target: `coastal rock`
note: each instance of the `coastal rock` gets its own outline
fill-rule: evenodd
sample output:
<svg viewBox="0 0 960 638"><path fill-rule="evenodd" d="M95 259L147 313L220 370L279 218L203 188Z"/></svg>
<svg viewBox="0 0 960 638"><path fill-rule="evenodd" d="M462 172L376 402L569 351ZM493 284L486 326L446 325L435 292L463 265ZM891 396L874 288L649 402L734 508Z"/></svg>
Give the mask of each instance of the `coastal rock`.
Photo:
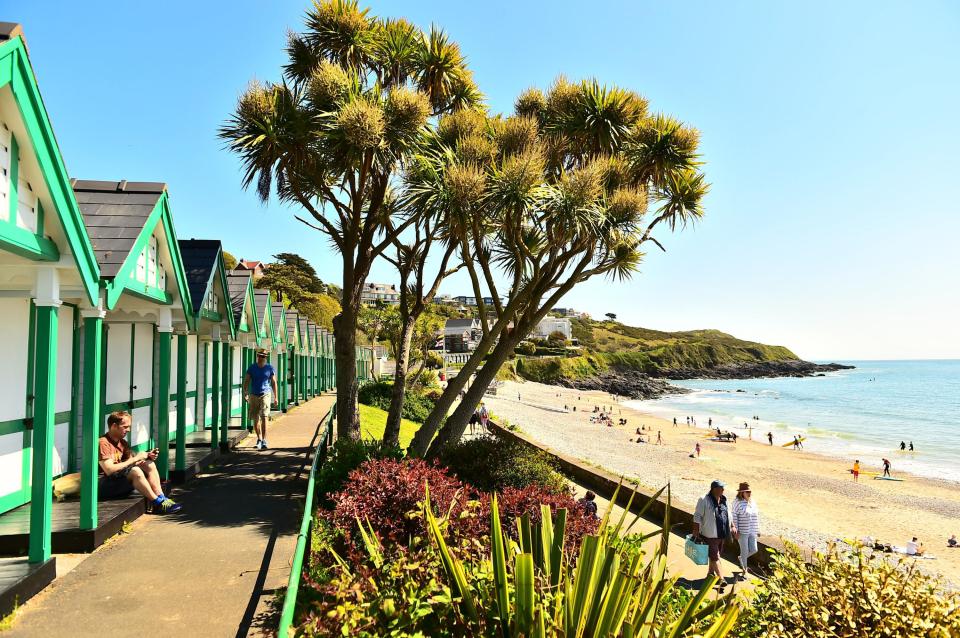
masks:
<svg viewBox="0 0 960 638"><path fill-rule="evenodd" d="M739 379L785 377L801 377L820 376L827 372L855 368L852 366L834 363L820 364L799 360L785 360L783 361L761 361L730 363L708 368L680 368L664 370L658 375L672 380L695 379Z"/></svg>
<svg viewBox="0 0 960 638"><path fill-rule="evenodd" d="M611 369L602 373L586 378L572 379L562 379L557 383L565 387L580 390L597 390L634 399L655 399L666 395L687 393L691 390L673 385L662 379L652 378L646 374L635 370L619 370Z"/></svg>

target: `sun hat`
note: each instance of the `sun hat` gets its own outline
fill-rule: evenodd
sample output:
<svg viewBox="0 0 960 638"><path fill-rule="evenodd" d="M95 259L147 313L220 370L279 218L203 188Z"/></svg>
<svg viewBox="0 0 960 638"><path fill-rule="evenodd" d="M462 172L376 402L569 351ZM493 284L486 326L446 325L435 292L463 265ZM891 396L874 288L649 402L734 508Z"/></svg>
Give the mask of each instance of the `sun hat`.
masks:
<svg viewBox="0 0 960 638"><path fill-rule="evenodd" d="M256 355L257 357L262 356L267 357L270 355L269 354L266 349L262 348L258 348L256 351Z"/></svg>
<svg viewBox="0 0 960 638"><path fill-rule="evenodd" d="M752 491L748 482L742 482L739 485L738 490L739 492Z"/></svg>
<svg viewBox="0 0 960 638"><path fill-rule="evenodd" d="M711 484L711 489L716 488L725 488L725 484L722 481L718 480L713 480Z"/></svg>

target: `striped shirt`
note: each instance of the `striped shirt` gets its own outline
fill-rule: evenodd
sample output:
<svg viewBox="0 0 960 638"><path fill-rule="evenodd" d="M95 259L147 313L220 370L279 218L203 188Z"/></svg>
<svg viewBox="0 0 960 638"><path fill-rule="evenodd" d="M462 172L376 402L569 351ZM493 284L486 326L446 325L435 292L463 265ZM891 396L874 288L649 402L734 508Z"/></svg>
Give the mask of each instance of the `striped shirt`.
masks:
<svg viewBox="0 0 960 638"><path fill-rule="evenodd" d="M733 507L733 520L739 533L745 535L759 535L759 515L758 508L755 502L751 500L735 499Z"/></svg>

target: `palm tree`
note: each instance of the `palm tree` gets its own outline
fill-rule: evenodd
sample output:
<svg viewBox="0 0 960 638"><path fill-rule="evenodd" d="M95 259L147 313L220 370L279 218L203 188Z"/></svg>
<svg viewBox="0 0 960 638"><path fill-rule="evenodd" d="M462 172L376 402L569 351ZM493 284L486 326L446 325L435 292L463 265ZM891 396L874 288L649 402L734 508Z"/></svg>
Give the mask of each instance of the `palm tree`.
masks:
<svg viewBox="0 0 960 638"><path fill-rule="evenodd" d="M340 436L359 437L355 346L361 293L373 261L418 219L394 206L389 187L423 141L434 116L477 104L481 98L457 44L436 27L425 33L404 20L381 19L360 8L356 0L320 0L305 13L305 31L290 36L282 79L273 83L252 82L240 98L232 116L221 127L220 136L241 161L244 189L253 186L264 203L273 195L300 208L295 218L324 234L342 257L342 313L335 318L338 430Z"/></svg>
<svg viewBox="0 0 960 638"><path fill-rule="evenodd" d="M637 270L647 241L663 247L653 234L660 226L681 227L702 217L702 200L708 189L699 168L697 131L669 117L647 113L647 101L632 91L588 81L575 84L559 78L547 93L530 89L519 97L512 117L479 117L475 111L454 113L441 119L429 153L420 153L415 165L422 168L408 174L408 195L415 200L448 207L452 212L448 229L452 240L460 243L464 263L472 281L482 320L489 310L482 302L482 288L489 290L495 322L489 328L483 320L484 335L470 359L448 386L411 444L412 453L431 453L461 436L471 413L503 363L527 334L571 288L595 276L626 280ZM501 302L497 282L505 275L509 285L506 303ZM477 374L458 407L446 416L473 373Z"/></svg>

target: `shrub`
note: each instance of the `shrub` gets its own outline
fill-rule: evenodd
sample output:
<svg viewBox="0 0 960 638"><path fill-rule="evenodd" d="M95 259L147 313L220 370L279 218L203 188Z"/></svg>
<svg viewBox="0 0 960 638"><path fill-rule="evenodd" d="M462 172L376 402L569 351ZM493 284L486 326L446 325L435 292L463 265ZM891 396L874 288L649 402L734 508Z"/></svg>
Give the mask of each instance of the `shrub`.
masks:
<svg viewBox="0 0 960 638"><path fill-rule="evenodd" d="M839 638L870 636L947 638L960 635L960 593L947 591L943 582L918 570L913 558L904 558L894 563L858 546L851 551L831 545L825 553L816 553L808 564L798 547L788 544L786 551L775 557L771 576L757 588L754 604L733 634L744 638L828 636Z"/></svg>
<svg viewBox="0 0 960 638"><path fill-rule="evenodd" d="M350 473L366 461L370 459L399 459L403 457L403 452L397 446L384 446L381 441L374 441L339 439L330 450L327 458L318 470L316 480L316 488L322 505L329 507L333 505L330 496L341 489L347 481Z"/></svg>
<svg viewBox="0 0 960 638"><path fill-rule="evenodd" d="M363 385L358 391L358 401L363 404L379 408L385 411L389 411L393 386L393 382L383 381L374 381ZM411 421L422 423L433 409L434 400L430 398L426 392L411 389L406 392L402 414L402 417Z"/></svg>
<svg viewBox="0 0 960 638"><path fill-rule="evenodd" d="M515 348L515 352L522 355L531 356L536 353L537 347L533 342L529 341L523 341Z"/></svg>
<svg viewBox="0 0 960 638"><path fill-rule="evenodd" d="M522 488L532 485L540 485L555 493L564 493L568 491L568 484L564 477L557 472L555 463L549 455L515 440L497 436L485 436L447 446L440 452L440 462L447 467L461 480L483 491L501 491L506 487Z"/></svg>

